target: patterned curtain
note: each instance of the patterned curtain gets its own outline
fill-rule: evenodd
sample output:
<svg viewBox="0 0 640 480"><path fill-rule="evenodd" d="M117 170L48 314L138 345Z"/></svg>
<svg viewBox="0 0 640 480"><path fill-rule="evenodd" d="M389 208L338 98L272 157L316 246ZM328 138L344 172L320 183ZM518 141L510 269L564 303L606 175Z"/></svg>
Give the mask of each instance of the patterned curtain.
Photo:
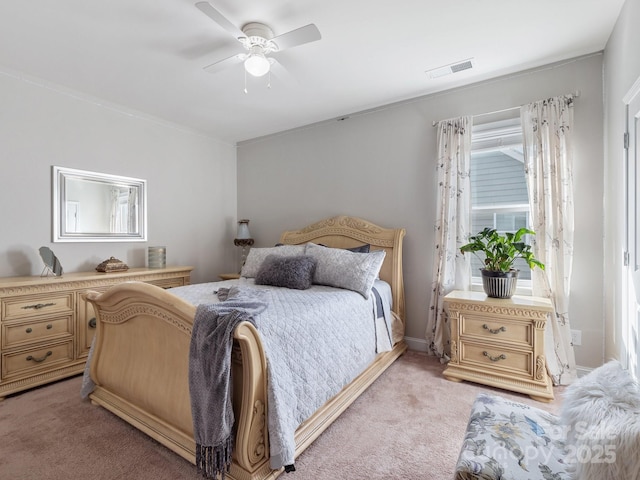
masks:
<svg viewBox="0 0 640 480"><path fill-rule="evenodd" d="M453 290L469 290L471 277L469 259L460 253L460 246L466 243L469 231L471 202L469 178L472 117L466 116L455 119L441 121L438 125L437 142L438 162L437 166L439 194L437 198L437 216L435 226L435 250L430 307L427 323L426 336L429 353L439 357L443 363L449 360L450 350L450 326L443 307L443 297Z"/></svg>
<svg viewBox="0 0 640 480"><path fill-rule="evenodd" d="M573 251L574 219L572 163L573 96L568 95L538 101L521 107L525 167L529 196L532 228L536 233L534 240L534 255L545 264L545 270L534 269L532 273L533 295L550 298L555 309L555 315L551 315L545 331L545 353L548 370L555 385L567 385L577 378L569 321L569 298Z"/></svg>

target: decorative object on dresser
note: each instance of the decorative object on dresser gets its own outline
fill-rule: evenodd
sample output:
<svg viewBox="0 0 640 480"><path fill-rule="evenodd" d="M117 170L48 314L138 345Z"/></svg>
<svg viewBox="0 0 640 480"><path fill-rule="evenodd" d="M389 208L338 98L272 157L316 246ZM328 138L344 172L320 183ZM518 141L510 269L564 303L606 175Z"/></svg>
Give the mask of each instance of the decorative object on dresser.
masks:
<svg viewBox="0 0 640 480"><path fill-rule="evenodd" d="M148 246L148 268L166 268L166 247L162 246Z"/></svg>
<svg viewBox="0 0 640 480"><path fill-rule="evenodd" d="M514 233L510 232L500 234L494 229L488 227L475 235L469 237L469 242L459 248L462 253L469 252L474 253L482 262L484 266L481 270L484 291L488 296L498 298L510 298L515 292L519 270L514 268L514 262L521 257L531 269L538 267L544 270L544 264L535 258L530 245L523 241L524 235L535 235L534 231L522 227ZM479 256L478 252L483 253L484 257Z"/></svg>
<svg viewBox="0 0 640 480"><path fill-rule="evenodd" d="M232 354L234 429L233 460L227 477L234 479L255 480L273 479L282 472L290 453L297 455L307 447L384 371L407 349L404 340L404 291L402 269L403 228L385 228L355 217L339 216L320 221L299 230L283 232L279 241L297 252L315 241L336 249L370 244L373 254L383 250L384 258L375 282L384 285L387 313L371 322L370 314L377 310L374 294L367 298L346 288L312 285L311 291L256 285L246 272L226 293L235 290L236 299L253 291L270 300L264 316L254 318L257 328L250 322L241 322L233 332L234 344ZM217 284L203 284L168 292L143 284L130 282L116 286L103 294L88 293L88 298L96 307L98 329L89 369L95 387L89 396L92 402L109 410L192 463L196 463L196 448L188 380L191 334L198 305L212 302L211 295L225 293ZM353 328L358 323L368 330L323 336L323 344L331 344L340 354L326 356L321 348L309 355L295 354L291 365L309 365L308 360L312 357L318 366L294 378L322 378L303 387L309 391L331 387L332 392L302 418L290 419L285 436L279 437L278 411L289 410L290 405L267 392L274 386L300 385L292 376L284 375L274 382L266 380L277 372L287 352L278 345L291 339L294 346L306 336L310 343L317 340L313 333ZM325 313L314 312L319 321L307 322L298 315L309 312L306 299L319 296ZM340 368L324 368L342 358L344 367L352 371L345 382L327 381L327 373L339 375ZM375 325L387 322L388 347L378 349ZM294 405L306 408L309 394ZM362 308L366 315L346 315ZM278 301L293 295L298 301ZM355 351L363 354L354 359ZM267 370L268 357L271 367Z"/></svg>
<svg viewBox="0 0 640 480"><path fill-rule="evenodd" d="M45 265L41 274L41 276L46 276L50 274L57 276L62 276L63 272L62 266L60 262L51 249L45 246L41 246L39 250L40 255Z"/></svg>
<svg viewBox="0 0 640 480"><path fill-rule="evenodd" d="M449 318L451 333L451 359L443 374L447 379L455 381L467 380L526 394L535 399L547 402L554 398L551 381L547 373L544 351L544 330L548 315L554 311L550 300L536 297L514 296L509 299L500 299L489 297L480 292L454 291L444 297L446 311Z"/></svg>
<svg viewBox="0 0 640 480"><path fill-rule="evenodd" d="M244 266L246 259L246 249L254 244L254 240L251 236L249 229L249 219L243 219L238 221L236 238L234 240L234 245L242 247L242 257L241 266Z"/></svg>
<svg viewBox="0 0 640 480"><path fill-rule="evenodd" d="M112 256L108 259L102 262L96 267L96 271L108 273L108 272L125 271L129 269L128 265L120 260Z"/></svg>
<svg viewBox="0 0 640 480"><path fill-rule="evenodd" d="M191 266L152 270L139 268L109 273L88 272L66 273L64 277L45 277L37 276L0 278L0 354L1 358L0 383L0 398L13 393L70 376L82 373L96 328L96 321L92 305L86 301L85 295L89 290L103 291L116 284L132 280L149 283L165 288L190 284Z"/></svg>

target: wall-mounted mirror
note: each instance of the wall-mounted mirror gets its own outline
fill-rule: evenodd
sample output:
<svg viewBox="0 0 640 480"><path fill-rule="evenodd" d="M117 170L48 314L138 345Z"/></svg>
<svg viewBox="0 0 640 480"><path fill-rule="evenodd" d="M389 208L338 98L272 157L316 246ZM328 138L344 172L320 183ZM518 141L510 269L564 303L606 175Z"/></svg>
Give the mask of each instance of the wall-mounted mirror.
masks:
<svg viewBox="0 0 640 480"><path fill-rule="evenodd" d="M146 181L140 179L53 166L53 242L80 242L147 241Z"/></svg>

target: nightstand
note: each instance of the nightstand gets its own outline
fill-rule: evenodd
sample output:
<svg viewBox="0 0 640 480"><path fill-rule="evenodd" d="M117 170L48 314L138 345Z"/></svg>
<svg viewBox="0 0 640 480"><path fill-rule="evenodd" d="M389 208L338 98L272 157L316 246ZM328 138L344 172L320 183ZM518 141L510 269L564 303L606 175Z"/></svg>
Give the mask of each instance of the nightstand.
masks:
<svg viewBox="0 0 640 480"><path fill-rule="evenodd" d="M454 381L466 380L526 394L536 400L548 402L554 398L551 380L547 373L544 352L544 330L548 315L554 311L550 300L538 297L514 296L510 299L491 298L480 292L454 291L444 297L444 305L451 326L451 359L443 375L448 379Z"/></svg>
<svg viewBox="0 0 640 480"><path fill-rule="evenodd" d="M238 273L223 273L218 275L221 280L227 280L238 279L240 278L240 274Z"/></svg>

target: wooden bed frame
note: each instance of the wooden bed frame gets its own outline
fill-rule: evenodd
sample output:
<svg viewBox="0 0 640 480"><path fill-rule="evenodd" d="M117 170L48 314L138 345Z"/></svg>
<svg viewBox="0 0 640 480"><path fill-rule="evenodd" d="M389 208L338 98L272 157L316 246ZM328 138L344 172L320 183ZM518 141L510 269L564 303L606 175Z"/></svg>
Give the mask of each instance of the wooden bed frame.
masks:
<svg viewBox="0 0 640 480"><path fill-rule="evenodd" d="M96 310L97 328L94 348L90 362L90 374L97 387L90 396L93 403L104 407L189 461L195 464L195 450L188 384L188 355L192 323L196 307L158 287L140 282L118 284L102 294L93 291L86 296ZM402 339L404 332L404 293L402 267L402 245L405 229L387 229L355 217L337 216L314 224L297 231L285 231L279 240L286 244L302 244L310 241L333 247L350 247L369 243L372 250L384 249L387 253L379 276L392 287L395 345L391 351L379 354L368 368L296 429L296 457L308 446L387 368L406 351L407 346ZM245 322L236 329L233 353L233 400L236 434L230 478L237 480L273 479L284 470L271 470L269 462L269 440L267 422L266 360L259 334L251 324Z"/></svg>

